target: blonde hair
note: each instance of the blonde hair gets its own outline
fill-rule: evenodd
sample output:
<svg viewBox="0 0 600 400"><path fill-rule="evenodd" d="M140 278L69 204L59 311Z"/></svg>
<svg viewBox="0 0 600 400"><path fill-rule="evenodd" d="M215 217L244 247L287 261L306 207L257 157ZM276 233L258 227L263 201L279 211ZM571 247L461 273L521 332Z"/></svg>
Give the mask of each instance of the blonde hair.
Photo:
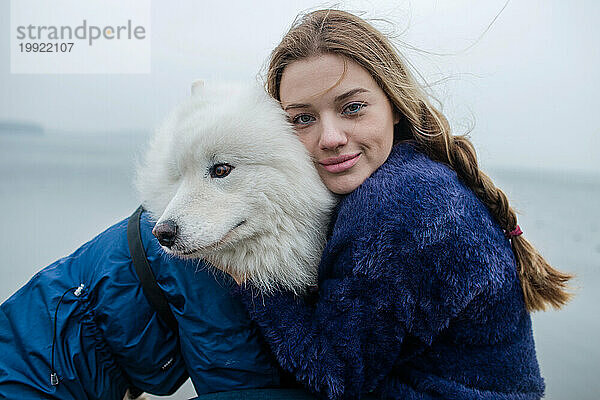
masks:
<svg viewBox="0 0 600 400"><path fill-rule="evenodd" d="M431 159L446 164L455 170L460 179L469 187L488 208L505 232L516 230L517 218L503 191L496 187L488 176L479 169L475 149L467 136L452 136L446 117L432 105L426 92L413 77L399 53L385 36L362 18L341 10L327 9L311 12L297 18L278 46L271 53L266 85L271 96L280 101L279 92L282 74L287 65L299 60L323 54L334 54L343 56L357 63L367 70L386 94L396 110L400 113L405 135L409 135ZM572 297L566 290L568 281L573 276L554 269L522 235L511 238L512 249L516 260L526 307L530 311L545 310L549 304L558 309Z"/></svg>

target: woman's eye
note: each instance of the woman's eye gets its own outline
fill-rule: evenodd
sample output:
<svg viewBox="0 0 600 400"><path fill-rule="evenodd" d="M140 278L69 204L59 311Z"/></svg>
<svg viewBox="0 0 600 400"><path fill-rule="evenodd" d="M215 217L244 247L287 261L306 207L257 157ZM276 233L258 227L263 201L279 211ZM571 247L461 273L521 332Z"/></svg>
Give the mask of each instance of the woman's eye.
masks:
<svg viewBox="0 0 600 400"><path fill-rule="evenodd" d="M362 110L366 105L365 103L359 102L354 102L356 103L351 103L344 107L343 112L343 114L350 115L355 114Z"/></svg>
<svg viewBox="0 0 600 400"><path fill-rule="evenodd" d="M294 124L305 125L309 124L315 120L316 119L312 116L307 114L299 114L292 119L292 123Z"/></svg>
<svg viewBox="0 0 600 400"><path fill-rule="evenodd" d="M210 176L213 178L222 178L228 175L234 168L234 167L228 164L216 164L211 167L210 172Z"/></svg>

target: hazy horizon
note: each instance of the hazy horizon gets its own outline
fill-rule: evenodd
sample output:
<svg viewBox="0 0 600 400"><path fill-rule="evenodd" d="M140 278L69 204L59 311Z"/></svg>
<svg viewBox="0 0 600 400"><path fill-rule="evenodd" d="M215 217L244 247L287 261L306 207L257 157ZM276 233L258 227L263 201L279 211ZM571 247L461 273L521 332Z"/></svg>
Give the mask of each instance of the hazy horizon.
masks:
<svg viewBox="0 0 600 400"><path fill-rule="evenodd" d="M455 2L390 0L327 2L300 0L290 2L264 1L258 5L244 2L196 2L189 0L174 3L155 1L151 3L151 74L10 74L9 35L0 37L0 52L4 54L0 69L0 120L32 121L48 130L77 132L152 131L172 108L189 94L191 82L196 79L238 81L254 80L262 72L269 54L299 11L334 5L355 12L363 11L366 18L384 19L389 22L374 21L377 27L393 34L395 43L428 82L443 81L431 88L441 102L455 133L465 133L472 127L471 135L484 165L504 165L517 168L563 170L594 173L600 171L599 128L594 119L600 104L596 91L600 86L600 52L598 48L600 3L589 0L569 4L557 0L542 2L509 2L499 15L506 2L496 0L485 2L459 0ZM9 0L0 0L0 23L10 27Z"/></svg>

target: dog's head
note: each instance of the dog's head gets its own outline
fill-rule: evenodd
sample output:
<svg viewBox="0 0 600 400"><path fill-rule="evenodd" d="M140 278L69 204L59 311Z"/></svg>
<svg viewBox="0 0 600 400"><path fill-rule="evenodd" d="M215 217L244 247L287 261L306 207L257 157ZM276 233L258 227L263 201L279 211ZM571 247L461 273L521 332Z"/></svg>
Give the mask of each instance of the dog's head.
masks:
<svg viewBox="0 0 600 400"><path fill-rule="evenodd" d="M204 88L174 110L157 131L137 171L136 184L143 204L157 222L154 231L166 253L185 258L203 258L218 268L246 277L262 290L269 291L278 288L290 289L298 293L315 283L318 264L325 240L330 211L334 204L334 197L322 183L307 152L296 136L281 107L259 87L235 89Z"/></svg>

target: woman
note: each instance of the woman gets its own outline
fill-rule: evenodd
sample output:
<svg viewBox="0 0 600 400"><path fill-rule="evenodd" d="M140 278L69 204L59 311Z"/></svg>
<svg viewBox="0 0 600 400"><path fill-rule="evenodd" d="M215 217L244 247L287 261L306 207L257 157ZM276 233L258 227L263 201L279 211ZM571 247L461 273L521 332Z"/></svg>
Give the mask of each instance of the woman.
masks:
<svg viewBox="0 0 600 400"><path fill-rule="evenodd" d="M312 392L327 398L359 398L369 393L382 398L405 399L447 398L460 399L536 399L542 397L544 388L536 357L529 312L562 305L570 298L565 289L570 276L553 269L524 238L506 197L478 167L475 152L467 137L451 136L447 120L430 103L388 40L364 20L343 11L321 10L310 13L295 24L272 53L267 80L268 92L281 103L303 144L313 156L320 175L329 190L342 195L320 266L318 299L311 301L283 292L272 295L258 295L251 285L234 276L239 285L235 289L260 327L280 365Z"/></svg>

